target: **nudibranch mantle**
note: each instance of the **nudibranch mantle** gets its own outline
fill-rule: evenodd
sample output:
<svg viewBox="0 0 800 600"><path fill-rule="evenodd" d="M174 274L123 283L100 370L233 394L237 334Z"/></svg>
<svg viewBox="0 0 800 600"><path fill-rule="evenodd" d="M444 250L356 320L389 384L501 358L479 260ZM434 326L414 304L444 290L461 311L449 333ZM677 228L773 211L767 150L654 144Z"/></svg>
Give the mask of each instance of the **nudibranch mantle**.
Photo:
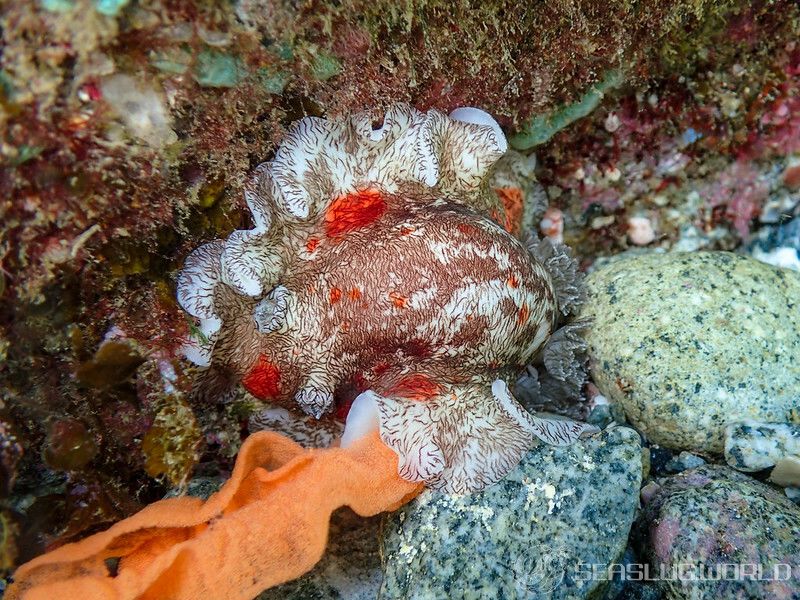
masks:
<svg viewBox="0 0 800 600"><path fill-rule="evenodd" d="M377 126L368 112L337 121L306 117L293 125L272 161L259 166L244 190L254 227L201 246L188 257L176 284L179 304L197 320L197 332L184 348L187 358L206 368L204 383L212 395L238 382L256 397L288 405L293 403L316 418L338 407L344 415L352 402L344 443L376 419L382 440L398 453L401 476L451 493L484 489L513 468L536 437L552 444L568 444L592 428L578 422L532 415L516 402L507 385L540 352L556 328L560 311L558 280L521 242L502 227L504 204L488 185L489 173L508 148L501 129L489 115L476 109L458 109L449 117L433 109L425 113L400 103L391 107Z"/></svg>

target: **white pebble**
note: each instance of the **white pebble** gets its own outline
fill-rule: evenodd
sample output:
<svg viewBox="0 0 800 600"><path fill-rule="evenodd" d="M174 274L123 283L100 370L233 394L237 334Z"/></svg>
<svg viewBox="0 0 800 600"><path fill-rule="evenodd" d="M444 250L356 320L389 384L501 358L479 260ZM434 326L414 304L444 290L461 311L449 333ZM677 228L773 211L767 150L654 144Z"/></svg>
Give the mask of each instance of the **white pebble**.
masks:
<svg viewBox="0 0 800 600"><path fill-rule="evenodd" d="M620 126L621 122L618 116L614 113L609 113L604 122L604 127L608 132L612 133L618 130Z"/></svg>
<svg viewBox="0 0 800 600"><path fill-rule="evenodd" d="M104 80L101 85L103 97L118 115L131 135L153 147L161 147L177 140L177 136L170 126L170 116L164 106L161 94L148 85L127 75L118 74Z"/></svg>
<svg viewBox="0 0 800 600"><path fill-rule="evenodd" d="M644 246L650 244L655 238L655 231L649 218L645 217L630 217L628 220L628 237L633 244L640 246Z"/></svg>
<svg viewBox="0 0 800 600"><path fill-rule="evenodd" d="M615 182L619 180L621 176L620 170L616 167L612 167L605 172L606 178L611 182Z"/></svg>
<svg viewBox="0 0 800 600"><path fill-rule="evenodd" d="M563 214L560 209L553 207L549 207L546 211L540 223L540 230L542 234L556 242L563 242L563 230L564 226L563 221Z"/></svg>

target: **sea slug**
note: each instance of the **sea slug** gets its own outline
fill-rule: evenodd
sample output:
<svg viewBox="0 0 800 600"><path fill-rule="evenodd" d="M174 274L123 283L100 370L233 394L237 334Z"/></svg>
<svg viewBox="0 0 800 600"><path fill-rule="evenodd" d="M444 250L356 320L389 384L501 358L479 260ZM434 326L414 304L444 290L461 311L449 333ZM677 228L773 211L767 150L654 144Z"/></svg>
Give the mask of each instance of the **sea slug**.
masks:
<svg viewBox="0 0 800 600"><path fill-rule="evenodd" d="M201 382L207 395L220 395L238 382L258 398L298 407L317 417L334 410L349 415L343 444L372 427L379 428L381 439L399 454L399 475L451 493L483 489L512 469L536 437L554 444L569 443L591 428L578 422L532 415L514 399L508 385L542 350L569 309L563 274L554 273L502 225L508 221L501 197L487 183L494 166L507 150L506 138L492 116L473 108L456 109L449 117L433 109L424 113L402 104L392 106L377 123L369 112L338 121L307 117L292 125L272 161L259 165L244 194L254 226L201 246L188 257L177 283L178 302L196 321L196 335L186 343L186 356L207 368ZM552 264L560 263L551 246Z"/></svg>

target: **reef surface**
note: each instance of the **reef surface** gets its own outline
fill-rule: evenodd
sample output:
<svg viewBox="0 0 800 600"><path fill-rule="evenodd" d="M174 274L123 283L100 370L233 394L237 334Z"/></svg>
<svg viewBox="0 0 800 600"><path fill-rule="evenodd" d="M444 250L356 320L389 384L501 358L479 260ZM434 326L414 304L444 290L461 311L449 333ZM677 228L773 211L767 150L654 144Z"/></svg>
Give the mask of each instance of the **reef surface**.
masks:
<svg viewBox="0 0 800 600"><path fill-rule="evenodd" d="M6 574L36 555L99 530L191 482L226 477L243 438L264 424L287 419L243 391L225 404L195 402L189 394L197 371L179 355L179 342L192 326L175 301L175 278L187 255L202 243L250 227L242 191L252 169L272 156L290 123L306 115L337 117L405 101L420 110L478 106L496 117L527 166L526 200L534 209L529 222L539 235L569 243L587 271L619 253L730 250L787 268L800 268L800 11L794 2L659 0L533 4L513 2L292 2L248 0L219 4L184 0L6 2L0 10L0 542L0 566ZM583 402L551 407L553 411L590 416L596 423L625 422L624 410L592 382L577 392ZM667 474L665 465L682 451L705 453L707 448L665 448L645 438L644 481ZM797 498L790 469L784 494ZM725 460L713 450L703 457L716 463ZM312 426L307 439L322 437Z"/></svg>

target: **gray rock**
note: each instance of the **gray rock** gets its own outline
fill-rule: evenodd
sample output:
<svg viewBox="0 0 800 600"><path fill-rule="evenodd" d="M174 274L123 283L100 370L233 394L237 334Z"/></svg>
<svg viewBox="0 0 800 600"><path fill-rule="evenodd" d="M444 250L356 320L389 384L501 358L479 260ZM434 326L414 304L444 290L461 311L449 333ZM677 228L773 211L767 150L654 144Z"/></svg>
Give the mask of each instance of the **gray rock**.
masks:
<svg viewBox="0 0 800 600"><path fill-rule="evenodd" d="M364 518L347 509L341 509L332 514L328 544L321 560L310 572L297 579L262 592L256 600L373 600L377 597L381 579L381 573L378 536L381 520L380 516Z"/></svg>
<svg viewBox="0 0 800 600"><path fill-rule="evenodd" d="M784 424L767 424L750 422L729 425L726 429L724 451L726 462L732 467L740 471L753 472L772 467L782 459L792 456L800 458L800 426Z"/></svg>
<svg viewBox="0 0 800 600"><path fill-rule="evenodd" d="M667 471L675 473L684 471L688 469L696 468L703 465L706 461L700 457L685 451L682 451L678 456L674 457L666 464L665 469Z"/></svg>
<svg viewBox="0 0 800 600"><path fill-rule="evenodd" d="M613 418L610 405L606 404L600 404L593 408L586 420L587 423L594 425L602 429L608 426L613 420Z"/></svg>
<svg viewBox="0 0 800 600"><path fill-rule="evenodd" d="M693 600L702 598L763 600L800 599L800 508L776 490L725 466L707 465L663 480L660 488L646 498L647 502L634 528L634 538L642 555L650 561L650 577L661 576L659 584L668 600Z"/></svg>
<svg viewBox="0 0 800 600"><path fill-rule="evenodd" d="M796 217L788 222L782 222L769 227L761 228L744 249L746 253L763 262L774 265L792 269L800 272L800 217Z"/></svg>
<svg viewBox="0 0 800 600"><path fill-rule="evenodd" d="M191 479L186 485L185 489L179 486L171 489L165 494L164 498L180 497L185 495L199 498L206 501L210 496L218 491L225 481L222 477L211 477L199 476Z"/></svg>
<svg viewBox="0 0 800 600"><path fill-rule="evenodd" d="M381 599L518 598L585 598L600 591L606 582L588 577L589 564L604 568L622 554L638 502L641 468L640 437L631 429L614 426L597 435L564 448L542 445L533 448L514 471L482 493L454 496L428 491L389 517L383 537L384 576Z"/></svg>
<svg viewBox="0 0 800 600"><path fill-rule="evenodd" d="M750 419L762 422L788 423L790 410L797 407L800 391L800 273L763 264L756 260L724 252L702 252L640 255L612 262L588 275L589 298L582 315L595 321L587 336L590 358L590 371L600 391L611 400L622 405L629 420L653 442L676 449L722 453L725 425Z"/></svg>
<svg viewBox="0 0 800 600"><path fill-rule="evenodd" d="M800 487L800 457L788 456L778 460L774 468L770 474L769 481L783 487Z"/></svg>

